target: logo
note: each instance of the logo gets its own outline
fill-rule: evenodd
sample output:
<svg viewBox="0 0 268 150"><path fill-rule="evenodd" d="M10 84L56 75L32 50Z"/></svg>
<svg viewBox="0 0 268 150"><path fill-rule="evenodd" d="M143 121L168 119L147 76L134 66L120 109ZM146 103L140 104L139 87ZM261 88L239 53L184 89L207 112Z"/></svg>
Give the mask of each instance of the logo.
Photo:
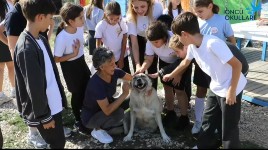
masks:
<svg viewBox="0 0 268 150"><path fill-rule="evenodd" d="M255 20L255 13L261 10L261 1L256 4L257 0L252 0L249 7L245 7L247 8L244 10L240 8L241 9L225 9L224 14L225 12L225 19L228 20Z"/></svg>
<svg viewBox="0 0 268 150"><path fill-rule="evenodd" d="M216 34L218 32L218 28L216 27L212 27L211 30L211 34Z"/></svg>

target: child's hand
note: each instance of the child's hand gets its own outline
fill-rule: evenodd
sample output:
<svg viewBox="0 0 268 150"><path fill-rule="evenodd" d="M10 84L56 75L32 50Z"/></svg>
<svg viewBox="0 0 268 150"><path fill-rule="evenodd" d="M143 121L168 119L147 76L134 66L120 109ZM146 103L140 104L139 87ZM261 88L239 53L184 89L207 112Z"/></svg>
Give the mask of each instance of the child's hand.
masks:
<svg viewBox="0 0 268 150"><path fill-rule="evenodd" d="M124 67L124 60L119 59L118 63L117 64L118 68L123 69Z"/></svg>
<svg viewBox="0 0 268 150"><path fill-rule="evenodd" d="M163 76L163 81L167 82L173 79L173 76L171 74L167 74Z"/></svg>
<svg viewBox="0 0 268 150"><path fill-rule="evenodd" d="M134 75L141 73L144 73L143 69L140 67L141 68L136 68L136 73L135 71Z"/></svg>
<svg viewBox="0 0 268 150"><path fill-rule="evenodd" d="M148 76L154 79L158 77L158 73L153 73L155 74L148 74Z"/></svg>
<svg viewBox="0 0 268 150"><path fill-rule="evenodd" d="M74 39L73 48L73 52L75 55L76 57L78 55L80 46L80 42L77 38L75 41Z"/></svg>
<svg viewBox="0 0 268 150"><path fill-rule="evenodd" d="M55 127L55 121L53 120L52 119L49 123L45 124L43 124L44 129L56 128Z"/></svg>
<svg viewBox="0 0 268 150"><path fill-rule="evenodd" d="M234 89L233 91L230 87L227 92L226 99L226 104L229 105L234 105L236 102L236 93Z"/></svg>

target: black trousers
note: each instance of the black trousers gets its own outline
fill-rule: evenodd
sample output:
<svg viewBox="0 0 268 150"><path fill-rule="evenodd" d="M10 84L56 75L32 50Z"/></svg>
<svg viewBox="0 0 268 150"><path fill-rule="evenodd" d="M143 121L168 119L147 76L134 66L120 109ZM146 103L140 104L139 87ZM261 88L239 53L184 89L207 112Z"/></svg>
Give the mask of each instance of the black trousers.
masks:
<svg viewBox="0 0 268 150"><path fill-rule="evenodd" d="M147 42L146 38L138 35L137 36L139 48L139 56L141 66L144 61L146 46L146 42ZM157 73L157 70L158 56L156 55L155 54L154 59L151 65L148 69L149 70L147 70L149 74L156 73ZM136 71L136 66L135 61L134 59L132 49L131 51L131 57L134 71ZM152 79L152 83L153 87L157 90L157 88L158 78L154 79ZM131 43L130 44L131 46Z"/></svg>
<svg viewBox="0 0 268 150"><path fill-rule="evenodd" d="M210 90L209 90L207 98L207 104L204 111L202 126L199 137L198 136L197 147L200 149L214 148L218 148L219 144L219 140L216 136L215 131L216 129L221 128L221 129L217 130L222 132L221 135L222 135L221 140L224 149L236 149L240 148L239 132L239 128L238 126L240 118L241 110L241 104L242 92L236 96L236 103L233 105L227 105L226 102L226 98L218 96Z"/></svg>
<svg viewBox="0 0 268 150"><path fill-rule="evenodd" d="M84 56L83 54L81 57L75 60L71 61L69 61L61 62L61 66L63 74L68 90L72 93L71 104L73 113L75 117L76 121L80 121L80 115L83 102L86 88L91 74L89 69L85 61Z"/></svg>
<svg viewBox="0 0 268 150"><path fill-rule="evenodd" d="M64 149L65 143L66 142L63 128L62 121L62 116L61 112L54 115L53 114L53 118L55 122L55 128L45 129L44 129L42 124L41 124L36 128L40 131L39 132L47 144L49 144L51 149Z"/></svg>
<svg viewBox="0 0 268 150"><path fill-rule="evenodd" d="M93 55L93 53L96 48L96 39L94 38L95 32L96 31L90 30L89 29L88 43L89 54L92 55Z"/></svg>

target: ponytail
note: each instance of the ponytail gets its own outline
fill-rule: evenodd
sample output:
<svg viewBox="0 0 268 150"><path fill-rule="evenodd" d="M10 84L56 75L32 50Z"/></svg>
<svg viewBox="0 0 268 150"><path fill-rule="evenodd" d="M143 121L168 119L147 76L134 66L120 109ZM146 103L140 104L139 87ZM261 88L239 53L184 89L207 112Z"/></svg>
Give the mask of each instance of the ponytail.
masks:
<svg viewBox="0 0 268 150"><path fill-rule="evenodd" d="M65 23L62 21L58 27L56 32L56 36L64 29Z"/></svg>
<svg viewBox="0 0 268 150"><path fill-rule="evenodd" d="M218 14L219 12L219 6L213 3L213 6L212 11L214 14Z"/></svg>

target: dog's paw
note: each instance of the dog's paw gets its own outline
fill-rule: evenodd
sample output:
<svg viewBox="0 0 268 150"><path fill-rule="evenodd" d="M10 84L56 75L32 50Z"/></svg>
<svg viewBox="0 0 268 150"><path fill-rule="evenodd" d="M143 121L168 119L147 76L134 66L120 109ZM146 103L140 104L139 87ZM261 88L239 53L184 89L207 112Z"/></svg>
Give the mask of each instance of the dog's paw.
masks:
<svg viewBox="0 0 268 150"><path fill-rule="evenodd" d="M163 136L162 138L165 143L167 143L171 142L170 136L169 138L167 135Z"/></svg>
<svg viewBox="0 0 268 150"><path fill-rule="evenodd" d="M131 141L131 136L127 136L129 135L125 136L123 140L126 142L127 141Z"/></svg>

